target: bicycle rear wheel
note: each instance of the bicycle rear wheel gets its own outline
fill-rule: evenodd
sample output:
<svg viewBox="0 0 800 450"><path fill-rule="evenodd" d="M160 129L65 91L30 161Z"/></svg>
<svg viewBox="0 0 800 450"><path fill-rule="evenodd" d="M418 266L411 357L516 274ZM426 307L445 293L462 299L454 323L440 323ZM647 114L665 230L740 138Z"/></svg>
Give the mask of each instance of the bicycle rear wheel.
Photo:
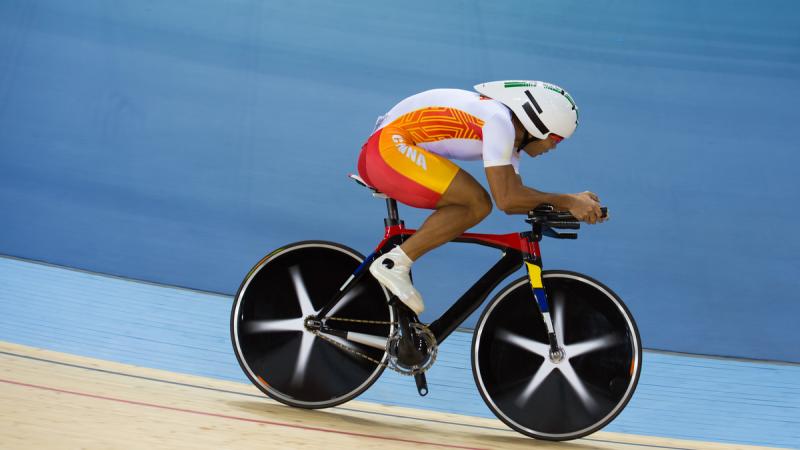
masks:
<svg viewBox="0 0 800 450"><path fill-rule="evenodd" d="M270 397L291 406L307 408L323 408L337 405L356 397L378 379L384 367L317 337L304 327L304 318L317 313L335 295L365 258L357 252L337 243L318 241L305 241L288 245L271 253L254 266L241 285L235 297L231 317L231 337L235 353L242 368L253 384ZM388 294L371 276L365 276L346 293L329 315L371 321L393 322L394 313L387 303ZM390 324L348 323L346 330L386 338L394 331ZM341 344L383 362L388 358L384 351L327 335Z"/></svg>
<svg viewBox="0 0 800 450"><path fill-rule="evenodd" d="M618 415L633 395L641 369L641 343L637 327L628 309L612 291L597 281L578 273L563 271L544 271L542 277L560 347L564 350L562 359L550 355L546 328L531 292L527 276L514 281L494 298L478 322L473 341L473 373L480 393L491 410L510 427L530 437L548 440L566 440L579 438L602 428Z"/></svg>

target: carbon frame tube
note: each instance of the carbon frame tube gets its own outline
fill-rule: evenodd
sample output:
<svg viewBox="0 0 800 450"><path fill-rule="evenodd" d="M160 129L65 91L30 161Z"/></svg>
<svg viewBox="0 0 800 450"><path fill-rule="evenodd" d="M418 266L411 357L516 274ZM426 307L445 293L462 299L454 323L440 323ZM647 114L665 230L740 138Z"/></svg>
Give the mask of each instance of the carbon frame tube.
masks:
<svg viewBox="0 0 800 450"><path fill-rule="evenodd" d="M364 260L351 276L340 288L336 294L320 311L315 318L318 320L324 319L327 315L340 300L343 297L355 286L356 286L361 279L368 274L368 267L376 258L387 250L392 248L396 245L402 244L403 236L397 235L391 237L385 241L381 247L371 254L366 256Z"/></svg>
<svg viewBox="0 0 800 450"><path fill-rule="evenodd" d="M438 343L442 342L476 310L480 307L494 288L523 265L523 261L540 262L538 244L530 240L526 233L514 233L507 235L485 235L466 233L451 241L475 244L503 249L504 253L500 260L493 266L477 281L441 316L430 324L429 328L433 333ZM394 225L387 224L384 238L372 254L367 256L362 264L343 285L335 296L316 314L316 319L321 320L331 311L338 301L368 273L367 266L378 256L399 244L416 231L405 229L400 220L400 224ZM517 248L525 248L524 253Z"/></svg>
<svg viewBox="0 0 800 450"><path fill-rule="evenodd" d="M435 336L437 344L441 344L461 324L476 310L480 307L494 288L510 275L521 267L523 260L522 252L512 249L507 249L500 260L493 266L477 281L440 317L429 325L429 328Z"/></svg>

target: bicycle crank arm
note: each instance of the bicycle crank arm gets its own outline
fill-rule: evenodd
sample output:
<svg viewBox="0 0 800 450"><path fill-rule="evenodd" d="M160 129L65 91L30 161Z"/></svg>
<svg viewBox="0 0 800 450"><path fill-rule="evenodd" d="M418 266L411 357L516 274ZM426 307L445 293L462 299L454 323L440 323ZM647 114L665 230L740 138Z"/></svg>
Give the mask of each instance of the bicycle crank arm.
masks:
<svg viewBox="0 0 800 450"><path fill-rule="evenodd" d="M426 396L428 393L428 388L425 373L420 373L414 375L417 388L420 396Z"/></svg>

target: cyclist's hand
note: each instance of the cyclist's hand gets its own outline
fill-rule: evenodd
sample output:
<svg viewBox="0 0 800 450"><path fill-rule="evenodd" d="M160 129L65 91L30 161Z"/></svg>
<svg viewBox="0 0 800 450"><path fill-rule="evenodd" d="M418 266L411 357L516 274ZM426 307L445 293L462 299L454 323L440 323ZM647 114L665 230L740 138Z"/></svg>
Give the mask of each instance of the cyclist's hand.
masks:
<svg viewBox="0 0 800 450"><path fill-rule="evenodd" d="M602 217L602 212L600 208L599 197L595 194L588 191L571 195L572 199L572 204L569 208L569 212L579 220L591 224L593 224L605 221L606 218Z"/></svg>

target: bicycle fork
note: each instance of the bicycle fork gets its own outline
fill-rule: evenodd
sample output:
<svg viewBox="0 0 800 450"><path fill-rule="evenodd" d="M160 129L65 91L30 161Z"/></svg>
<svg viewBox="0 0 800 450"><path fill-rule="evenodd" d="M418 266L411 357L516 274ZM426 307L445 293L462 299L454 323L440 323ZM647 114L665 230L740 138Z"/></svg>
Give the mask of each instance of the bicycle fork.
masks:
<svg viewBox="0 0 800 450"><path fill-rule="evenodd" d="M559 346L558 339L554 329L548 301L543 285L542 278L541 259L525 258L525 265L527 270L532 291L539 310L546 327L550 349L549 353L550 359L554 362L558 362L562 360L564 355L563 349Z"/></svg>

